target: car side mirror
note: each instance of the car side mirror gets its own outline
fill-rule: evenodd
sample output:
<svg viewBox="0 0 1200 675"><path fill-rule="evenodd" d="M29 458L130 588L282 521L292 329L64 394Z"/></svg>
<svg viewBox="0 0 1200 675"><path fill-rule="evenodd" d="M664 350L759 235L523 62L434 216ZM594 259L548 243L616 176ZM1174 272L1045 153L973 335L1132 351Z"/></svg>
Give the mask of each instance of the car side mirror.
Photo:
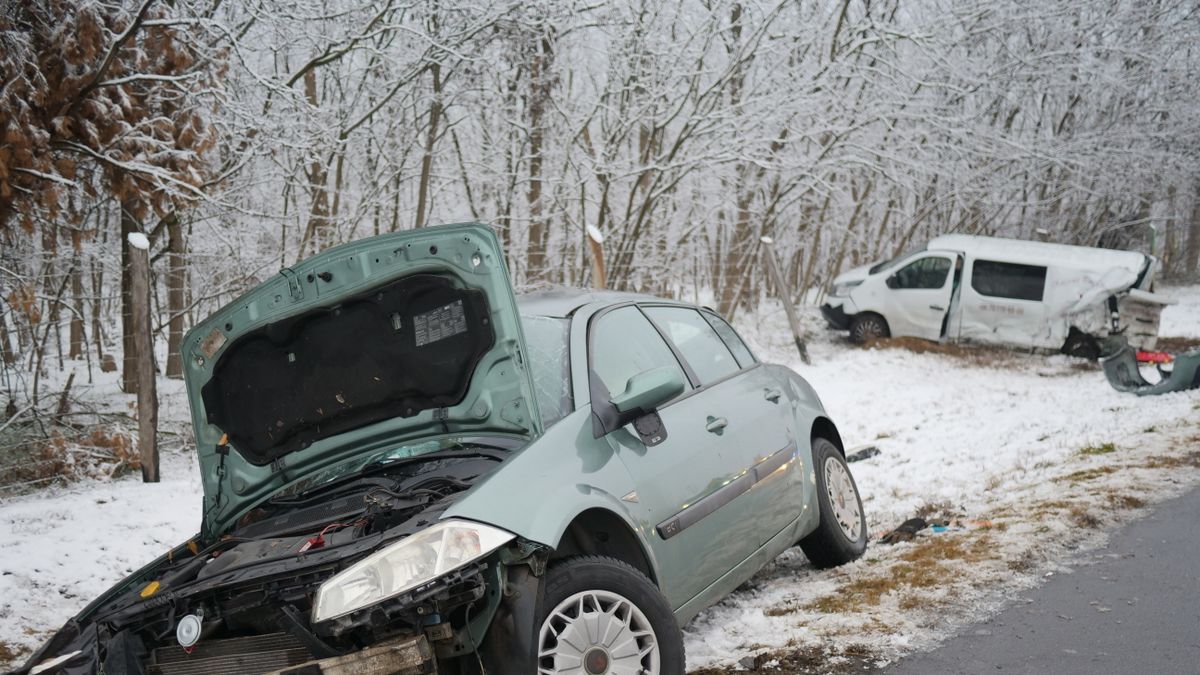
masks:
<svg viewBox="0 0 1200 675"><path fill-rule="evenodd" d="M612 397L611 402L619 414L619 427L655 410L659 406L676 397L684 391L685 385L677 369L669 366L665 366L638 373L629 379L623 392Z"/></svg>
<svg viewBox="0 0 1200 675"><path fill-rule="evenodd" d="M899 282L897 277L894 274L886 278L885 283L887 287L891 289L895 289L899 287Z"/></svg>

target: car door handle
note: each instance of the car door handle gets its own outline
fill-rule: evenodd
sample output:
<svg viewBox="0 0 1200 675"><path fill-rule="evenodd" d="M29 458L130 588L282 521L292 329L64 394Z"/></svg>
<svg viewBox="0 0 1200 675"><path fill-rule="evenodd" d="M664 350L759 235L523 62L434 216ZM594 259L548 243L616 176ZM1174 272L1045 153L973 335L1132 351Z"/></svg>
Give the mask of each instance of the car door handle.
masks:
<svg viewBox="0 0 1200 675"><path fill-rule="evenodd" d="M931 310L941 311L945 311L945 308L941 306L933 305L928 305Z"/></svg>
<svg viewBox="0 0 1200 675"><path fill-rule="evenodd" d="M768 401L777 404L782 395L782 391L779 389L775 389L769 388L764 390L764 398Z"/></svg>
<svg viewBox="0 0 1200 675"><path fill-rule="evenodd" d="M708 416L706 427L707 431L720 435L727 426L728 422L726 418L722 417L718 417Z"/></svg>

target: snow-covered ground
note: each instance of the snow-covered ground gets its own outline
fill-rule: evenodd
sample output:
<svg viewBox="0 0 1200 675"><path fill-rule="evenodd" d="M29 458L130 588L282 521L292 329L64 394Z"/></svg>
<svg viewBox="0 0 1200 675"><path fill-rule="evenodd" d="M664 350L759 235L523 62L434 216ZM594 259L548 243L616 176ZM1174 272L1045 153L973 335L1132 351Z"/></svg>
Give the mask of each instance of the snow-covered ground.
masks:
<svg viewBox="0 0 1200 675"><path fill-rule="evenodd" d="M684 629L690 667L728 666L779 650L854 644L878 660L928 645L954 627L995 607L1014 588L1029 586L1069 554L1068 548L1097 541L1097 526L1128 517L1132 510L1200 481L1200 470L1155 459L1200 450L1200 391L1141 398L1113 391L1099 370L1065 357L968 350L960 353L920 353L898 348L853 349L819 327L816 313L807 313L813 366L796 360L782 311L768 306L739 322L761 357L790 365L813 383L849 447L873 443L882 454L852 465L874 535L892 528L928 503L991 526L941 535L965 546L934 569L948 576L944 584L915 584L879 595L862 581L915 564L917 545L872 546L862 560L839 570L815 571L794 548L721 604L707 611ZM198 474L189 452L165 452L160 485L143 485L134 475L114 481L91 480L5 501L0 509L0 647L28 651L102 590L196 531L201 513ZM1166 290L1180 301L1164 313L1162 334L1200 339L1200 287ZM186 414L177 383L167 383L165 418L181 421ZM830 611L830 597L850 599L845 612ZM963 553L985 545L989 553Z"/></svg>
<svg viewBox="0 0 1200 675"><path fill-rule="evenodd" d="M1167 307L1163 314L1160 326L1160 334L1166 336L1172 336L1200 338L1200 286L1184 286L1159 289L1158 292L1174 300L1177 304Z"/></svg>

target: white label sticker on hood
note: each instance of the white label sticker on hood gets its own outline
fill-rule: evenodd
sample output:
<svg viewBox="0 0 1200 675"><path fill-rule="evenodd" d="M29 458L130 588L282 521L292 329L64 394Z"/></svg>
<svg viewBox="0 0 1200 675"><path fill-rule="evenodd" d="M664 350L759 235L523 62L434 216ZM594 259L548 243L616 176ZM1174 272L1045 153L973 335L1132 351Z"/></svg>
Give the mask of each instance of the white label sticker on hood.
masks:
<svg viewBox="0 0 1200 675"><path fill-rule="evenodd" d="M415 342L418 347L466 332L467 326L462 299L414 317Z"/></svg>

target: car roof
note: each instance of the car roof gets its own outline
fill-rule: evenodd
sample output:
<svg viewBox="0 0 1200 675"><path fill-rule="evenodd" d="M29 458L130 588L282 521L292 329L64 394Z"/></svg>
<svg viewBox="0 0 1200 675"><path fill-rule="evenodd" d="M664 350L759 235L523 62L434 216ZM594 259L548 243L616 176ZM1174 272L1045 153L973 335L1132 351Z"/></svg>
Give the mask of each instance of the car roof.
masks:
<svg viewBox="0 0 1200 675"><path fill-rule="evenodd" d="M1119 267L1139 273L1146 262L1146 256L1139 252L1078 246L997 237L951 234L937 237L927 242L926 251L949 250L964 253L977 258L994 259L1007 262L1086 269L1104 269Z"/></svg>
<svg viewBox="0 0 1200 675"><path fill-rule="evenodd" d="M556 317L566 317L585 305L596 303L611 304L652 301L661 302L675 302L668 299L637 293L570 287L562 286L516 295L519 311L525 315Z"/></svg>

